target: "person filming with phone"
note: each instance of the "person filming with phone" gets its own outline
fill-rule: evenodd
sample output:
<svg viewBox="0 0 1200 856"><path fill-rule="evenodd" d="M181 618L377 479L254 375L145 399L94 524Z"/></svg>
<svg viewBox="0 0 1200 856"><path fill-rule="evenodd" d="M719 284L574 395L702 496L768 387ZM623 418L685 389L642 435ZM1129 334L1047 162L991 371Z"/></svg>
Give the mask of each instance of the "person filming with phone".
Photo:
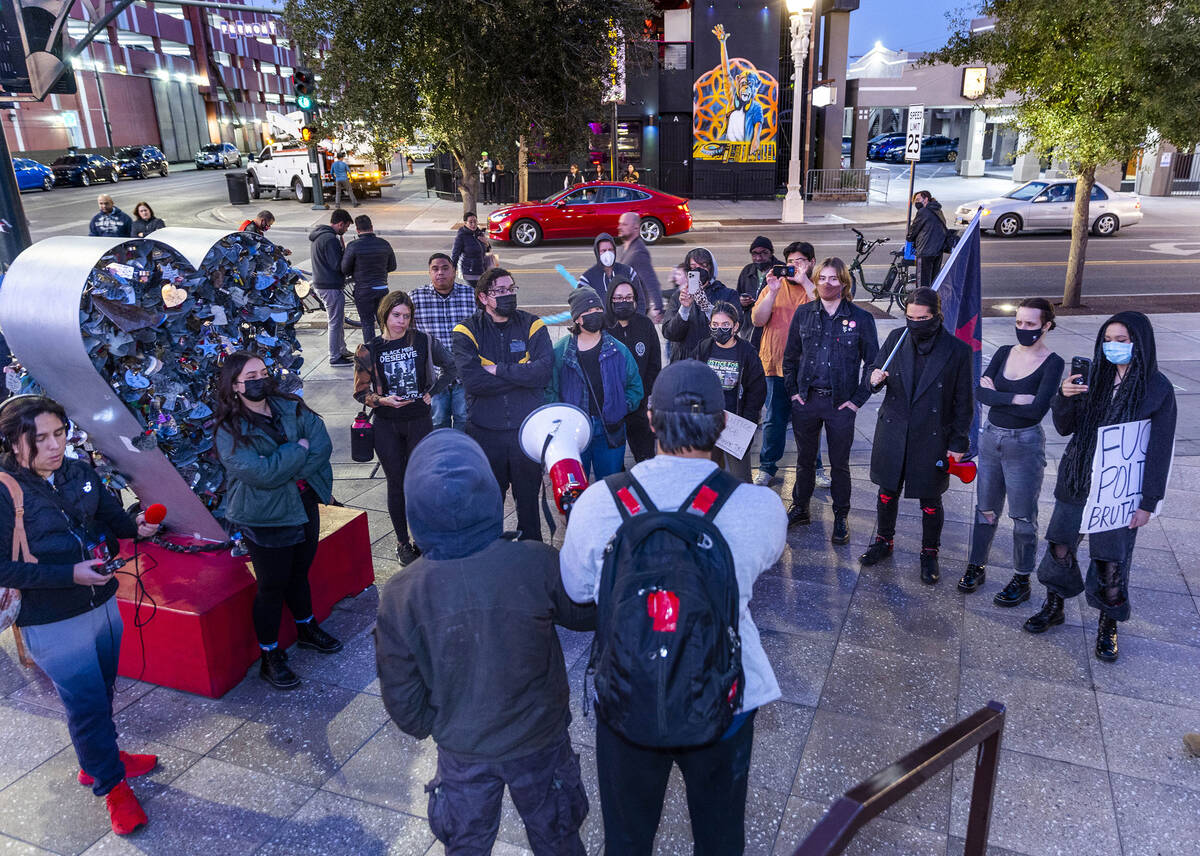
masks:
<svg viewBox="0 0 1200 856"><path fill-rule="evenodd" d="M99 557L105 554L117 556L119 538L150 537L160 528L126 512L89 464L67 457L68 420L64 408L50 397L29 395L10 399L0 410L0 442L4 443L0 498L0 586L20 591L20 609L15 623L33 660L51 679L65 709L69 733L81 768L77 780L105 799L114 833L128 835L148 820L127 780L153 770L158 757L119 751L112 704L123 625L116 599L115 563Z"/></svg>

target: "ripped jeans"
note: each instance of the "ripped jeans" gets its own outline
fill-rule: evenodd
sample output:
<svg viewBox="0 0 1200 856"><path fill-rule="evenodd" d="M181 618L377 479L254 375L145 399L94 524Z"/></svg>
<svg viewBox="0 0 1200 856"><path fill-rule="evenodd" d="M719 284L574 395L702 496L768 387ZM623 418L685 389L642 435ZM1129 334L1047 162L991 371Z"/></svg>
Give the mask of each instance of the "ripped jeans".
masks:
<svg viewBox="0 0 1200 856"><path fill-rule="evenodd" d="M1066 599L1085 591L1087 603L1108 617L1118 621L1128 620L1131 614L1128 586L1132 555L1137 535L1137 529L1122 528L1088 535L1090 560L1085 580L1077 558L1077 550L1084 536L1079 532L1085 506L1057 500L1046 533L1047 549L1038 567L1038 580L1050 591Z"/></svg>
<svg viewBox="0 0 1200 856"><path fill-rule="evenodd" d="M1038 502L1046 463L1044 430L1039 426L1015 429L997 427L988 422L980 434L975 517L968 563L985 567L995 534L998 520L1007 500L1009 517L1013 520L1013 568L1017 573L1031 574L1036 562Z"/></svg>

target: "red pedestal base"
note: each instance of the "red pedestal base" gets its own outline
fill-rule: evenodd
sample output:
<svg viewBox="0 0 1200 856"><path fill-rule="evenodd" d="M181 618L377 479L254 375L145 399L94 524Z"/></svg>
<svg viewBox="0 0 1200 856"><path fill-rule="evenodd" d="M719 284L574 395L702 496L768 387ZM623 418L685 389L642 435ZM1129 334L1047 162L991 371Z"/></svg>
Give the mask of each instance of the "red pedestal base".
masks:
<svg viewBox="0 0 1200 856"><path fill-rule="evenodd" d="M121 675L210 697L219 697L241 681L260 654L250 615L256 587L247 559L231 557L229 551L180 555L151 544L140 544L137 565L149 598L142 599L136 618L145 625L139 630L135 625L137 582L131 575L119 575L118 603L125 626L119 665ZM320 544L309 575L315 618L322 622L340 599L358 594L375 582L366 514L353 509L322 506ZM295 626L285 606L279 641L281 646L289 646L295 639ZM132 557L132 542L123 542L121 556ZM132 561L123 570L134 571Z"/></svg>

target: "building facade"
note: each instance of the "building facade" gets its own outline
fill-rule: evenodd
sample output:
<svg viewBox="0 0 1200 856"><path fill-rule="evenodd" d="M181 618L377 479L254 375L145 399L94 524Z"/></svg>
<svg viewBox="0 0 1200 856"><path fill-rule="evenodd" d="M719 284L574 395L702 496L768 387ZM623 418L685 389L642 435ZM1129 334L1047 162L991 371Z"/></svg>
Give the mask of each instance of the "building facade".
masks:
<svg viewBox="0 0 1200 856"><path fill-rule="evenodd" d="M11 153L48 162L72 148L108 154L123 145L157 145L172 162L190 160L200 145L212 142L232 142L244 151L256 150L266 141L266 113L295 110L290 79L297 57L277 18L256 13L160 5L140 0L112 21L73 65L77 91L75 95L50 95L41 103L10 102L0 110L0 117ZM91 29L84 3L71 10L65 43L67 48Z"/></svg>

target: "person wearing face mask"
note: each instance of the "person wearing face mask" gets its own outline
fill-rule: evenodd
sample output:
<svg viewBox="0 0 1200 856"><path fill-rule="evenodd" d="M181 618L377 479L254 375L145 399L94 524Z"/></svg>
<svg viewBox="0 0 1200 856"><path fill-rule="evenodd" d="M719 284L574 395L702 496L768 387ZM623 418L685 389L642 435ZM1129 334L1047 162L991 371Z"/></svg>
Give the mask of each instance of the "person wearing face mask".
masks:
<svg viewBox="0 0 1200 856"><path fill-rule="evenodd" d="M794 314L788 332L782 367L784 384L791 401L792 425L797 448L797 472L788 516L789 526L808 524L811 520L809 506L816 483L815 459L823 426L829 452L834 525L830 541L839 545L849 543L848 519L851 491L849 460L857 412L870 397L870 368L878 352L877 328L872 314L852 303L852 280L845 262L838 258L827 258L816 266L818 300L801 305Z"/></svg>
<svg viewBox="0 0 1200 856"><path fill-rule="evenodd" d="M815 287L811 280L815 254L813 246L806 242L795 240L784 249L786 264L794 268L792 276L777 276L770 270L765 277L765 284L751 311L752 323L764 332L758 348L767 380L768 388L758 475L754 484L768 486L777 482L778 464L783 455L791 408L783 377L783 359L792 319L798 307L815 299Z"/></svg>
<svg viewBox="0 0 1200 856"><path fill-rule="evenodd" d="M319 506L332 500L332 443L322 420L300 397L277 389L262 359L250 353L237 351L225 358L218 378L213 432L216 451L226 474L228 485L223 508L225 518L241 531L254 567L257 589L252 612L255 631L261 651L260 676L278 690L290 690L300 685L277 642L284 602L295 619L299 646L330 655L343 649L338 640L318 626L314 616L308 574L318 546L320 526Z"/></svg>
<svg viewBox="0 0 1200 856"><path fill-rule="evenodd" d="M695 352L689 357L709 366L721 382L727 411L757 424L767 395L767 384L760 359L754 347L737 335L742 314L736 305L726 302L719 302L714 305L710 321L710 336L699 343ZM751 483L751 455L749 445L742 458L736 458L721 449L714 450L714 459L717 463L744 483Z"/></svg>
<svg viewBox="0 0 1200 856"><path fill-rule="evenodd" d="M414 305L410 295L398 290L388 293L381 301L376 313L383 333L357 348L353 397L365 406L374 409L374 448L387 479L387 507L397 539L396 554L401 565L406 566L421 554L410 541L405 508L404 477L413 449L433 428L431 405L434 397L448 389L457 379L455 365L448 349L433 335L413 329Z"/></svg>
<svg viewBox="0 0 1200 856"><path fill-rule="evenodd" d="M1062 383L1050 407L1055 427L1062 436L1071 436L1058 467L1054 507L1046 533L1047 548L1038 567L1038 580L1048 590L1042 609L1025 622L1024 630L1038 634L1064 621L1064 600L1084 592L1088 604L1099 611L1095 656L1110 663L1118 658L1117 623L1131 618L1129 579L1137 530L1146 524L1165 494L1174 449L1177 409L1173 383L1157 369L1155 340L1150 320L1141 312L1125 311L1113 316L1099 329L1089 378L1073 373ZM1104 426L1143 420L1151 422L1142 479L1141 501L1127 526L1088 535L1090 562L1085 581L1077 558L1083 514L1091 487L1091 474L1099 429Z"/></svg>
<svg viewBox="0 0 1200 856"><path fill-rule="evenodd" d="M751 316L751 311L761 291L765 288L766 278L772 267L781 263L774 255L773 244L769 238L760 235L753 239L749 248L750 261L739 274L736 289L739 295L739 302L743 315L740 321L739 336L749 341L757 348L762 338L762 328L754 326Z"/></svg>
<svg viewBox="0 0 1200 856"><path fill-rule="evenodd" d="M524 455L519 442L519 430L527 414L544 403L544 391L551 378L555 354L543 320L517 308L517 285L509 271L495 266L483 274L474 287L479 310L453 327L452 352L467 398L468 419L465 431L482 446L503 493L511 487L522 539L542 540L537 496L542 482L541 466Z"/></svg>
<svg viewBox="0 0 1200 856"><path fill-rule="evenodd" d="M948 232L941 204L925 189L914 194L912 202L915 211L905 239L912 243L916 262L917 285L921 287L931 287L941 268Z"/></svg>
<svg viewBox="0 0 1200 856"><path fill-rule="evenodd" d="M581 454L582 469L592 482L623 470L626 436L625 419L642 401L644 393L636 361L628 349L604 329L606 318L603 302L593 289L581 286L572 291L569 300L572 323L568 328L570 335L562 337L555 346L552 376L545 393L546 403L560 402L576 406L589 415L592 423L591 443Z"/></svg>
<svg viewBox="0 0 1200 856"><path fill-rule="evenodd" d="M1006 607L1019 605L1030 597L1030 579L1036 557L1038 503L1045 467L1045 436L1041 425L1062 378L1064 361L1046 345L1046 334L1055 327L1053 306L1043 298L1026 298L1017 309L1015 323L1016 345L1004 345L997 350L976 387L976 398L990 409L979 440L978 473L975 518L967 567L958 584L959 591L974 592L985 582L988 555L996 530L998 517L1007 499L1009 515L1013 522L1013 578L992 598L996 605Z"/></svg>
<svg viewBox="0 0 1200 856"><path fill-rule="evenodd" d="M946 459L961 460L970 447L969 434L974 415L974 380L970 347L945 329L939 295L932 289L916 287L906 305L906 326L892 331L876 355L870 379L873 390L886 386L885 397L877 415L869 478L878 486L876 538L859 560L865 566L873 565L892 555L901 488L905 497L919 499L922 515L921 580L930 585L939 582L938 554L944 518L942 498L950 483ZM895 352L887 370L882 367Z"/></svg>
<svg viewBox="0 0 1200 856"><path fill-rule="evenodd" d="M645 311L647 300L640 277L632 267L616 260L616 242L610 234L602 233L594 239L593 248L597 263L590 268L578 279L579 287L589 287L599 296L602 302L607 299L608 289L614 281L626 281L633 285L637 295L639 310Z"/></svg>
<svg viewBox="0 0 1200 856"><path fill-rule="evenodd" d="M647 416L646 399L662 367L662 349L657 329L649 317L637 310L635 293L631 284L618 281L610 286L607 309L609 318L608 328L613 337L628 349L636 362L643 389L643 400L625 419L627 444L635 462L640 462L655 455L655 442Z"/></svg>
<svg viewBox="0 0 1200 856"><path fill-rule="evenodd" d="M717 277L718 270L711 252L704 248L694 248L686 254L682 276L672 276L678 286L671 298L665 321L662 326L663 337L668 340L670 361L674 362L695 351L698 343L709 336L709 321L712 308L718 301L739 305L738 293L725 286ZM699 287L698 292L693 293L686 275L694 271L698 277Z"/></svg>

